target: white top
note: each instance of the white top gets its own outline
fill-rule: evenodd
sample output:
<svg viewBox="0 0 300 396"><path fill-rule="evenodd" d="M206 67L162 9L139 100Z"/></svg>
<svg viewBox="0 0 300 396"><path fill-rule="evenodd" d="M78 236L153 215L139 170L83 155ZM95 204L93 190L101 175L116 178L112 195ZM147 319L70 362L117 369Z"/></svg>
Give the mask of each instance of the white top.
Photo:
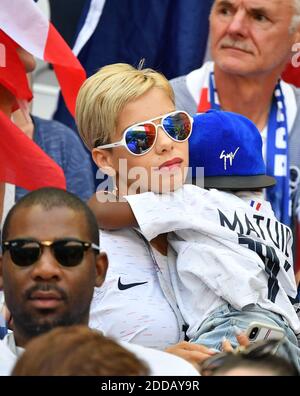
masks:
<svg viewBox="0 0 300 396"><path fill-rule="evenodd" d="M144 347L130 343L123 342L119 342L121 346L129 350L133 353L140 359L148 364L150 371L150 376L200 376L199 372L194 368L194 366L183 359L169 353L164 352L149 348Z"/></svg>
<svg viewBox="0 0 300 396"><path fill-rule="evenodd" d="M167 262L165 263L157 257L153 261L151 255L153 253L147 242L132 229L126 229L115 231L100 231L100 248L108 254L109 263L105 282L100 288L96 288L91 305L89 326L117 339L157 349L164 349L168 346L176 343L183 339L184 335L182 331L182 319L178 310L175 306L171 307L172 302L167 289L164 289L167 299L164 294L160 285L160 278L163 287L162 271L164 266L167 267ZM156 261L161 266L156 265Z"/></svg>
<svg viewBox="0 0 300 396"><path fill-rule="evenodd" d="M258 200L256 195L253 196L253 207L250 206L252 200L248 197L242 199L232 194L212 189L208 191L193 185L186 185L173 193L160 195L150 192L126 197L144 234L149 241L159 234L176 231L168 236L170 244L174 250L169 249L169 262L173 287L180 310L189 327L188 336L192 338L202 321L216 308L226 301L238 310L250 304L255 304L284 316L296 333L300 333L300 322L288 296L295 298L297 293L293 269L292 246L292 234L290 229L277 221L269 203L263 200Z"/></svg>
<svg viewBox="0 0 300 396"><path fill-rule="evenodd" d="M132 352L140 359L144 361L149 367L151 376L199 376L198 371L189 363L183 359L171 354L136 345L131 344L124 342L120 342L120 345ZM13 333L9 333L4 339L0 341L0 376L9 376L19 356L23 353L24 349L16 346Z"/></svg>
<svg viewBox="0 0 300 396"><path fill-rule="evenodd" d="M5 336L3 340L0 340L0 376L9 376L11 372L14 367L18 357L22 354L24 349L16 346L14 337L12 332L11 332Z"/></svg>

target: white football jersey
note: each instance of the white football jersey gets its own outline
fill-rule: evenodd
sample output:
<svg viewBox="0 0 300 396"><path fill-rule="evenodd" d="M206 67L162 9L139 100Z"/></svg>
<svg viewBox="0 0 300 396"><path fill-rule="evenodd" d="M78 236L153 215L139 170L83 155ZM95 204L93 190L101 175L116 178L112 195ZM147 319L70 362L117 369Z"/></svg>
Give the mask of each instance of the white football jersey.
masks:
<svg viewBox="0 0 300 396"><path fill-rule="evenodd" d="M157 254L151 256L153 253L147 241L142 238L133 228L115 231L100 231L100 242L101 250L107 252L109 264L105 281L101 288L95 288L91 306L89 327L101 330L104 334L120 340L158 349L164 349L170 345L175 344L184 338L184 332L182 331L183 321L178 309L172 302L172 296L164 286L159 284L161 279L163 283L162 273L164 263ZM165 259L165 267L167 267L167 259Z"/></svg>
<svg viewBox="0 0 300 396"><path fill-rule="evenodd" d="M181 189L169 194L160 195L150 192L126 197L131 206L143 234L149 241L160 234L173 231L168 237L172 249L169 249L169 263L173 287L178 305L185 320L189 324L188 336L192 338L202 321L217 307L227 302L238 310L250 304L257 304L264 308L284 316L296 333L300 333L300 323L295 310L289 298L294 299L297 293L293 269L292 242L292 232L288 227L277 221L269 203L263 200L258 200L255 194L250 198L242 199L230 193L214 190L206 190L193 185L184 185Z"/></svg>

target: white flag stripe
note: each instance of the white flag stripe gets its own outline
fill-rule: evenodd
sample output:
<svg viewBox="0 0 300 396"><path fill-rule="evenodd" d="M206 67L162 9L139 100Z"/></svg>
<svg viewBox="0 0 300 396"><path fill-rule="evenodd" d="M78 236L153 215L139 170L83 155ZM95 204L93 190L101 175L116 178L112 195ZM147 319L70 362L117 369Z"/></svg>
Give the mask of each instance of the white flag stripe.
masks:
<svg viewBox="0 0 300 396"><path fill-rule="evenodd" d="M43 60L44 53L49 27L49 22L35 3L31 0L1 0L0 23L0 29L1 29L22 47L35 56Z"/></svg>
<svg viewBox="0 0 300 396"><path fill-rule="evenodd" d="M83 26L80 31L75 43L73 50L73 53L77 56L88 41L94 32L97 26L101 16L105 2L105 0L92 0L90 6L86 19Z"/></svg>

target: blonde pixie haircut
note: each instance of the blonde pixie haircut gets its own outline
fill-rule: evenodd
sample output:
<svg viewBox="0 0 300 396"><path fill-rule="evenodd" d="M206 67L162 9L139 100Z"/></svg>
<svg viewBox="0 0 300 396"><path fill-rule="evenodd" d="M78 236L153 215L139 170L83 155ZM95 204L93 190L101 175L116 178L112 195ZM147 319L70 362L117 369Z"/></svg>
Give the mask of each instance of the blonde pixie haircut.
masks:
<svg viewBox="0 0 300 396"><path fill-rule="evenodd" d="M116 128L119 114L127 103L140 97L154 87L163 89L174 104L174 93L167 79L161 74L151 69L145 69L139 70L125 63L117 63L102 67L99 71L86 80L80 89L76 103L76 122L81 137L90 151L96 146L106 144L111 142L116 132Z"/></svg>
<svg viewBox="0 0 300 396"><path fill-rule="evenodd" d="M76 121L80 136L90 151L96 146L111 143L116 133L116 128L119 114L127 103L138 98L154 87L163 89L174 104L174 93L167 79L161 74L149 68L140 70L135 68L128 64L119 63L106 66L102 68L96 73L86 80L79 92L76 104Z"/></svg>

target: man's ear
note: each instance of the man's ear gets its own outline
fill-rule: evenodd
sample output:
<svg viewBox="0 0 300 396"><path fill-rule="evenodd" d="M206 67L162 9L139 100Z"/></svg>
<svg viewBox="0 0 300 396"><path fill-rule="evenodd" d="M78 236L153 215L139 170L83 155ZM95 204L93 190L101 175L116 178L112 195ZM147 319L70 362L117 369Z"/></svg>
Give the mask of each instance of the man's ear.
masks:
<svg viewBox="0 0 300 396"><path fill-rule="evenodd" d="M108 266L108 259L106 253L103 252L98 255L97 254L96 263L96 269L97 273L96 282L96 287L100 287L103 283L104 282Z"/></svg>
<svg viewBox="0 0 300 396"><path fill-rule="evenodd" d="M96 148L95 147L92 151L92 157L94 161L98 167L103 173L109 176L115 176L116 173L112 163L111 154L108 150L104 150Z"/></svg>

